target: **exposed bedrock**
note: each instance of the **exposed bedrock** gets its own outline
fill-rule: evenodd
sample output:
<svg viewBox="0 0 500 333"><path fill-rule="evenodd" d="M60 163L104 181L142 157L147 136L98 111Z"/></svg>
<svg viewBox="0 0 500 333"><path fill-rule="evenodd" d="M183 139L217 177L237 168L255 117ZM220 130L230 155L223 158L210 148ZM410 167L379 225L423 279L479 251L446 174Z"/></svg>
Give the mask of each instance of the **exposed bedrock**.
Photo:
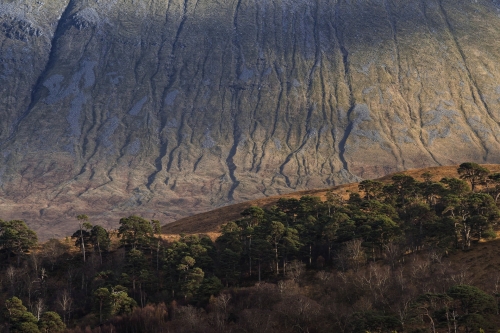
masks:
<svg viewBox="0 0 500 333"><path fill-rule="evenodd" d="M324 187L410 168L458 163L465 161L500 163L500 1L487 0L384 0L362 1L244 0L226 1L204 0L3 0L0 11L0 217L24 219L44 238L68 235L75 227L75 214L88 213L93 221L116 227L119 217L134 213L166 222L229 203L300 189Z"/></svg>

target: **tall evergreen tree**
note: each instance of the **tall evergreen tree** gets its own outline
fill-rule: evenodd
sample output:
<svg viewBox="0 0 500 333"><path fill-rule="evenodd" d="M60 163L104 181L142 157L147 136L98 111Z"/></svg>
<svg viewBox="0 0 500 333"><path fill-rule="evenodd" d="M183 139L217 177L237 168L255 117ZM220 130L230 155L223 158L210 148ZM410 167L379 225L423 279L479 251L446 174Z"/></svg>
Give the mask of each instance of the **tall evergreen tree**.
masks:
<svg viewBox="0 0 500 333"><path fill-rule="evenodd" d="M35 316L27 310L20 299L16 297L12 297L5 302L4 317L8 320L10 327L10 333L40 333L37 324L37 320Z"/></svg>
<svg viewBox="0 0 500 333"><path fill-rule="evenodd" d="M66 326L63 322L60 317L57 313L52 311L48 311L48 312L43 313L38 323L39 330L43 333L61 333L65 332L66 328Z"/></svg>
<svg viewBox="0 0 500 333"><path fill-rule="evenodd" d="M77 218L79 225L79 229L71 237L76 239L75 246L80 246L83 257L83 262L86 262L86 247L89 247L88 241L90 237L89 230L93 227L88 221L88 216L84 214L79 214Z"/></svg>
<svg viewBox="0 0 500 333"><path fill-rule="evenodd" d="M26 253L27 253L36 245L38 240L35 232L28 227L24 221L18 220L4 221L0 220L0 249L6 250L9 261L10 259L10 254L14 254L17 259L17 264L19 267L21 256Z"/></svg>
<svg viewBox="0 0 500 333"><path fill-rule="evenodd" d="M108 251L110 247L111 243L111 239L110 239L108 231L102 227L98 225L94 225L90 231L89 238L88 242L93 246L95 252L99 253L101 265L103 261L102 258L102 253Z"/></svg>
<svg viewBox="0 0 500 333"><path fill-rule="evenodd" d="M474 192L477 185L482 185L486 183L487 176L490 172L488 169L476 163L471 162L467 162L461 164L457 170L459 174L461 179L463 179L467 181L471 184L471 188L473 192Z"/></svg>
<svg viewBox="0 0 500 333"><path fill-rule="evenodd" d="M154 229L152 224L148 221L140 217L136 216L130 216L127 218L122 218L119 223L120 225L118 232L118 235L121 239L121 244L128 248L138 249L144 249L150 246L151 242L154 237Z"/></svg>

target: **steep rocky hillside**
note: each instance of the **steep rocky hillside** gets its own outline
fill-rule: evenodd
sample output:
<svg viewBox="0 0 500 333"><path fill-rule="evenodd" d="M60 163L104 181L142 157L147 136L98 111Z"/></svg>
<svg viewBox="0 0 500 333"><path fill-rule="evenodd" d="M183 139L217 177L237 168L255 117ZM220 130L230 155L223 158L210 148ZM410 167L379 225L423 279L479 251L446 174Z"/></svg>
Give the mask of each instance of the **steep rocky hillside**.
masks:
<svg viewBox="0 0 500 333"><path fill-rule="evenodd" d="M309 0L234 0L2 0L0 6L0 217L25 219L42 237L63 236L75 229L74 215L86 212L95 221L117 225L117 218L133 212L165 222L229 203L301 189L318 188L381 175L403 169L468 161L500 163L500 2L496 0Z"/></svg>

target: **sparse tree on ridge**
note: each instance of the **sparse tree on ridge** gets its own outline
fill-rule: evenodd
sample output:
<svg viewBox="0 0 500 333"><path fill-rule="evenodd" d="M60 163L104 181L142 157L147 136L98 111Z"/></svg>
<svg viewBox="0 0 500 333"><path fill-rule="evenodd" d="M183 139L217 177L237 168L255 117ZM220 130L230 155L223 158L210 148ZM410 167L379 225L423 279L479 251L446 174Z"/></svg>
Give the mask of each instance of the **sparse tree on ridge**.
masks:
<svg viewBox="0 0 500 333"><path fill-rule="evenodd" d="M135 249L137 248L142 249L146 248L150 245L151 241L154 237L155 231L152 224L148 221L140 217L136 216L129 216L128 218L124 218L120 219L120 226L118 231L118 235L121 239L121 244L126 247Z"/></svg>
<svg viewBox="0 0 500 333"><path fill-rule="evenodd" d="M358 186L360 190L364 191L365 195L365 199L370 200L375 198L379 196L382 192L384 184L382 182L374 180L364 180L358 184L360 185Z"/></svg>
<svg viewBox="0 0 500 333"><path fill-rule="evenodd" d="M467 162L461 164L457 170L460 176L460 179L463 179L467 181L471 184L471 189L473 193L477 185L481 185L485 184L488 174L490 173L488 169L476 163Z"/></svg>

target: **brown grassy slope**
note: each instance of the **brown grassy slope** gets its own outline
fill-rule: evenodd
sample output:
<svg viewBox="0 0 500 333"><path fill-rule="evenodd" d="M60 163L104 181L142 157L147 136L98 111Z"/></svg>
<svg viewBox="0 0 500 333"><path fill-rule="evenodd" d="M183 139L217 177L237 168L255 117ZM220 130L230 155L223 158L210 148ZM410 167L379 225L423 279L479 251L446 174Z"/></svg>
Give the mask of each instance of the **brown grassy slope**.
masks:
<svg viewBox="0 0 500 333"><path fill-rule="evenodd" d="M358 183L351 183L330 188L299 191L277 196L271 196L259 199L222 207L208 212L198 214L181 219L163 226L162 231L166 234L175 234L184 233L188 234L197 233L217 232L222 224L239 219L242 211L252 206L269 207L275 205L280 198L299 198L305 195L317 196L324 200L327 191L331 190L334 192L347 197L349 191L358 191ZM421 180L421 175L428 171L434 175L432 179L437 180L446 177L458 177L457 169L457 165L449 166L432 167L420 169L412 169L402 172ZM500 165L496 164L486 164L485 166L492 172L500 172ZM380 181L389 182L391 178L394 174L390 174L379 179Z"/></svg>
<svg viewBox="0 0 500 333"><path fill-rule="evenodd" d="M449 255L449 261L463 276L455 277L457 284L469 284L479 286L484 290L489 292L500 291L500 257L498 253L500 246L500 233L497 232L497 238L490 241L482 241L472 246L471 250L467 251L457 251Z"/></svg>

